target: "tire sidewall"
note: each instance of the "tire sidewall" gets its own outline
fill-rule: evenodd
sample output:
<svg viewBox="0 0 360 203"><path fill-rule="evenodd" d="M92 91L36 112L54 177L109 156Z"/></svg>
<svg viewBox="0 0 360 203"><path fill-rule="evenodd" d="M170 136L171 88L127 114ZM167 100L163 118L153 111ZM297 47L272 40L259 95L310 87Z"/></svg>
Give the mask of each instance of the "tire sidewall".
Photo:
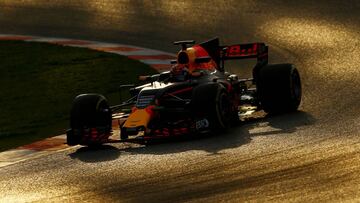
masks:
<svg viewBox="0 0 360 203"><path fill-rule="evenodd" d="M224 129L228 127L230 122L228 118L230 118L229 114L231 109L229 97L227 92L223 85L216 83L210 83L206 84L203 84L195 88L193 92L192 105L191 104L192 111L195 117L200 118L205 118L209 121L210 125L209 127L213 130L220 129Z"/></svg>

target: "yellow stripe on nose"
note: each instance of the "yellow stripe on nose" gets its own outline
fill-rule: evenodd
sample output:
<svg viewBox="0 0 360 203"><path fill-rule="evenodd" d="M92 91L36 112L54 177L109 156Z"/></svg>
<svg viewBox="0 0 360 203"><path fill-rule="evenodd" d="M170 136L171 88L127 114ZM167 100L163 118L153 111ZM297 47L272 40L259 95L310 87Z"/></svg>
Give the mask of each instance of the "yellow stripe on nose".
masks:
<svg viewBox="0 0 360 203"><path fill-rule="evenodd" d="M137 110L130 114L130 115L125 122L123 127L128 128L132 128L136 127L143 126L146 128L151 118L151 115L144 109L137 109Z"/></svg>

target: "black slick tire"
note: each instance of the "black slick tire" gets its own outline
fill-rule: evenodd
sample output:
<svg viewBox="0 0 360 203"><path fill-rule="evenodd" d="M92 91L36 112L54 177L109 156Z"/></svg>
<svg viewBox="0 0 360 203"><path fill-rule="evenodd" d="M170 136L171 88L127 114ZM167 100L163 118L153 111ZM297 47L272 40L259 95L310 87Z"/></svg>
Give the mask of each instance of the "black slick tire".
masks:
<svg viewBox="0 0 360 203"><path fill-rule="evenodd" d="M221 84L215 83L209 83L198 86L193 90L193 94L191 106L192 106L192 111L199 117L204 117L208 119L211 130L222 130L228 128L230 124L231 116L231 110L229 98L228 94L225 88Z"/></svg>
<svg viewBox="0 0 360 203"><path fill-rule="evenodd" d="M77 142L78 145L82 137L79 137L84 129L97 128L106 133L110 133L112 125L112 114L108 102L104 96L96 94L83 94L78 96L74 99L71 111L70 118L70 122L71 132L67 133L67 140L69 145L73 145ZM97 145L100 143L89 143L89 145Z"/></svg>
<svg viewBox="0 0 360 203"><path fill-rule="evenodd" d="M300 104L302 95L301 82L298 70L291 64L275 64L273 65L269 65L262 67L259 71L259 77L257 81L257 88L258 96L260 104L264 111L271 114L275 114L291 112L297 110Z"/></svg>

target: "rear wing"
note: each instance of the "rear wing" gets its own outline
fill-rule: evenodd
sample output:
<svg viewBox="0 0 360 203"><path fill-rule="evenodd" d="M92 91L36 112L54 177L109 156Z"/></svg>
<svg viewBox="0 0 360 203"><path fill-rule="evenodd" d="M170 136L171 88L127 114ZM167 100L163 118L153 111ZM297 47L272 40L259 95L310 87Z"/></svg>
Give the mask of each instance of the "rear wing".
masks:
<svg viewBox="0 0 360 203"><path fill-rule="evenodd" d="M241 59L253 58L257 58L259 60L267 60L268 56L268 46L267 46L263 43L251 43L247 44L241 44L226 46L220 46L221 52L220 56L222 60Z"/></svg>
<svg viewBox="0 0 360 203"><path fill-rule="evenodd" d="M268 46L265 45L265 43L255 43L239 44L227 46L219 46L219 38L215 38L208 41L204 42L199 45L206 49L209 54L219 67L220 71L224 71L224 61L228 60L239 59L244 59L257 58L257 66L262 66L268 64Z"/></svg>

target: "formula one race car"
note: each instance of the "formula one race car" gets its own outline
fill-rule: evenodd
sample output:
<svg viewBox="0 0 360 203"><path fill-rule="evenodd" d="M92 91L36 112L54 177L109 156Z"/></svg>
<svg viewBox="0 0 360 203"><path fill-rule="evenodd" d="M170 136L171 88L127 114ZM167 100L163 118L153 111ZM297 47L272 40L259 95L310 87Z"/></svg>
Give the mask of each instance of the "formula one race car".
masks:
<svg viewBox="0 0 360 203"><path fill-rule="evenodd" d="M70 128L67 132L67 145L96 145L112 142L129 142L138 141L145 142L156 138L173 137L208 132L219 132L235 123L239 120L240 109L245 106L275 114L288 112L297 110L301 100L301 84L298 71L293 64L268 64L268 47L263 43L240 44L228 46L219 46L219 39L215 38L206 42L187 47L187 45L196 43L192 40L175 42L174 45L181 45L181 49L177 55L177 60L172 61L173 66L171 71L149 76L140 76L142 84L137 86L131 85L123 85L122 88L129 88L131 98L121 104L110 107L105 97L97 94L83 94L76 97L73 103L70 119ZM252 58L257 59L252 78L240 79L237 75L226 72L224 68L224 61L234 59L247 59ZM119 121L118 129L113 129L112 124L114 120ZM119 132L118 139L108 139L115 132Z"/></svg>

